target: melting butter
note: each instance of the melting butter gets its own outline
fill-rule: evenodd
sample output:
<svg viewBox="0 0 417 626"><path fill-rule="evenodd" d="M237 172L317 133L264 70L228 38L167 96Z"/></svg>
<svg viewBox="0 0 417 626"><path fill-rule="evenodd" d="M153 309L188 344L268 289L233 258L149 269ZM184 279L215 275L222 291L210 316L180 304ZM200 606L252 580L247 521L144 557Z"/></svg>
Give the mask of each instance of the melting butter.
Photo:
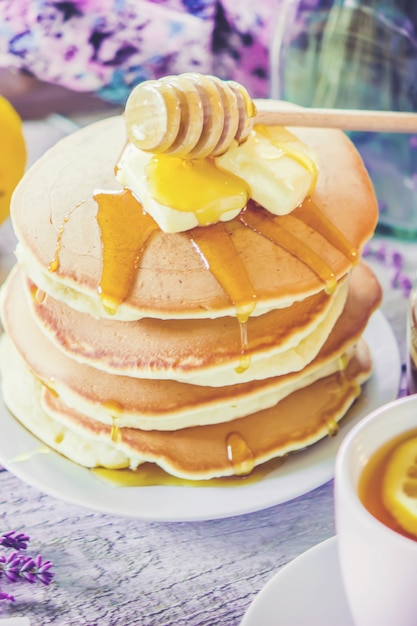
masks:
<svg viewBox="0 0 417 626"><path fill-rule="evenodd" d="M303 143L294 135L284 127L277 127L273 128L258 124L255 128L256 131L267 138L279 151L281 156L285 156L295 161L303 167L311 176L310 187L308 193L310 196L316 187L319 170L317 162L310 151L304 143Z"/></svg>
<svg viewBox="0 0 417 626"><path fill-rule="evenodd" d="M194 213L197 218L199 225L203 226L219 222L223 214L229 211L239 210L245 206L249 198L249 188L245 181L231 173L225 172L217 168L212 159L198 159L194 160L179 158L167 155L156 155L151 158L146 168L146 173L150 194L157 203L181 212Z"/></svg>

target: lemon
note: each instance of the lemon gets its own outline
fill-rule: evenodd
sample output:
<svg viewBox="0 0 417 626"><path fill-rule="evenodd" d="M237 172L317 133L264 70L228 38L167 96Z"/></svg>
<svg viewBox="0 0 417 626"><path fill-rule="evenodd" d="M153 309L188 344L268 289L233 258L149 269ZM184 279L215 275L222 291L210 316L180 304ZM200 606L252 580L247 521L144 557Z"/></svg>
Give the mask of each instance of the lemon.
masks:
<svg viewBox="0 0 417 626"><path fill-rule="evenodd" d="M0 223L4 222L9 215L11 195L13 191L23 174L26 163L26 147L22 129L22 122L18 114L8 100L0 95Z"/></svg>
<svg viewBox="0 0 417 626"><path fill-rule="evenodd" d="M382 495L384 504L387 509L400 525L402 529L417 537L417 436L398 444L389 457L382 485Z"/></svg>

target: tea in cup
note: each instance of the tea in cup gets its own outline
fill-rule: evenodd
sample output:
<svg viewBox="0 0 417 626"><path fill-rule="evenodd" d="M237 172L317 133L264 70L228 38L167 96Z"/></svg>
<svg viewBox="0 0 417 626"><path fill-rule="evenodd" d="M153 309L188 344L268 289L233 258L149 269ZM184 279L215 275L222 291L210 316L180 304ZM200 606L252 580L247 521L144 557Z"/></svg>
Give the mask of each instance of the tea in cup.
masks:
<svg viewBox="0 0 417 626"><path fill-rule="evenodd" d="M391 402L376 410L355 426L342 443L337 456L335 470L335 514L338 549L342 578L354 621L356 626L417 626L417 595L416 591L417 571L417 394Z"/></svg>

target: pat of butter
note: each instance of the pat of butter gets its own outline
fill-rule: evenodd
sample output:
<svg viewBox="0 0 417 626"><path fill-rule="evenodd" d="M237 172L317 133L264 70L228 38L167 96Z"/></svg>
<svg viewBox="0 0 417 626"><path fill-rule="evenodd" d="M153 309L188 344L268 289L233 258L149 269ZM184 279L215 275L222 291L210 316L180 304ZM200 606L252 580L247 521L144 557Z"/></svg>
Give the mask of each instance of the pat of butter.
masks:
<svg viewBox="0 0 417 626"><path fill-rule="evenodd" d="M117 170L117 178L125 187L129 188L147 212L164 232L172 233L185 231L197 227L234 219L252 198L271 213L278 215L288 214L301 203L314 187L317 177L317 166L314 156L302 142L285 128L257 126L243 143L234 142L224 155L210 159L187 160L165 154L157 155L142 151L130 144L126 147Z"/></svg>
<svg viewBox="0 0 417 626"><path fill-rule="evenodd" d="M298 206L313 189L316 182L318 171L316 160L314 156L305 144L284 127L275 126L271 127L257 126L242 144L234 143L225 154L215 159L217 166L235 174L244 179L251 189L251 197L263 207L272 213L278 215L284 215L289 213Z"/></svg>
<svg viewBox="0 0 417 626"><path fill-rule="evenodd" d="M129 188L141 203L144 209L157 223L163 231L171 233L185 231L200 225L206 225L233 219L246 206L249 196L249 189L244 181L233 174L218 169L210 159L187 160L165 155L153 155L129 145L123 155L118 167L117 178L124 186Z"/></svg>

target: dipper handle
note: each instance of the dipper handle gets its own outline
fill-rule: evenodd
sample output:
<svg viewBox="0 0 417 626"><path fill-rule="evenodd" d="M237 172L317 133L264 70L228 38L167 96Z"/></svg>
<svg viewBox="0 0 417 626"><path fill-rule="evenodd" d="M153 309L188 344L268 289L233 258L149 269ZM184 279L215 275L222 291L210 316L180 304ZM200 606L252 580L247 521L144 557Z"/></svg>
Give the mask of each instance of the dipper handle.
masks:
<svg viewBox="0 0 417 626"><path fill-rule="evenodd" d="M185 158L196 159L220 155L228 149L234 139L240 143L244 141L255 124L331 128L351 130L409 133L417 132L417 114L393 112L306 108L268 110L267 101L263 101L262 110L257 111L254 103L245 88L235 81L222 81L218 77L193 73L187 73L143 82L135 87L128 98L125 109L125 119L129 141L142 150L155 153L165 153Z"/></svg>

